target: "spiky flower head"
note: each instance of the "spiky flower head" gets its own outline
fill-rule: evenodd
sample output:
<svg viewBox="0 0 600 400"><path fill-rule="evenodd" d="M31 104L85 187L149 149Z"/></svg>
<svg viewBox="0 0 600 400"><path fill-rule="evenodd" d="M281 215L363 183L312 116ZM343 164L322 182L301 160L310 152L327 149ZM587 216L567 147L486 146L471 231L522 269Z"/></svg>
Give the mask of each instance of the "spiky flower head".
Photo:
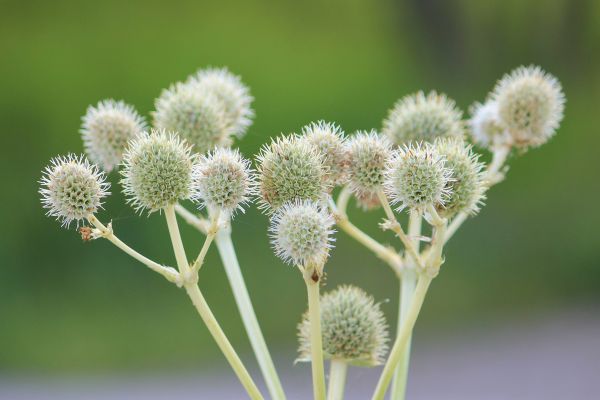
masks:
<svg viewBox="0 0 600 400"><path fill-rule="evenodd" d="M97 164L104 170L109 172L121 162L123 153L129 141L139 133L146 129L146 124L144 120L132 106L120 101L110 99L101 101L95 106L89 106L85 114L82 118L82 126L80 130L84 144L85 151L91 161Z"/></svg>
<svg viewBox="0 0 600 400"><path fill-rule="evenodd" d="M306 141L301 139L294 135L277 137L268 144L263 146L257 158L258 182L260 201L260 207L266 210L274 210L280 207L285 203L297 200L320 200L328 190L327 183L327 172L322 163L322 156Z"/></svg>
<svg viewBox="0 0 600 400"><path fill-rule="evenodd" d="M512 139L501 120L498 111L498 102L489 100L484 103L476 103L470 108L471 118L468 122L470 135L474 143L484 148L492 150L497 147L502 146L512 145Z"/></svg>
<svg viewBox="0 0 600 400"><path fill-rule="evenodd" d="M110 184L106 182L104 173L100 171L97 166L92 164L82 155L70 154L64 157L57 157L52 159L50 165L45 168L40 183L40 190L42 205L47 211L46 215L55 217L60 221L62 226L68 227L74 220L78 223L102 208L102 199L109 195Z"/></svg>
<svg viewBox="0 0 600 400"><path fill-rule="evenodd" d="M377 191L381 189L384 181L384 171L387 163L391 155L391 145L387 138L378 134L374 129L369 132L363 131L358 131L351 139L349 143L349 185L353 193L359 197L366 197L373 196Z"/></svg>
<svg viewBox="0 0 600 400"><path fill-rule="evenodd" d="M438 206L438 211L442 216L450 217L459 212L465 212L469 214L474 214L478 212L485 196L485 183L482 171L484 166L479 160L479 155L473 152L472 146L457 138L439 138L434 145L436 150L445 160L445 167L450 170L450 178L446 184L449 194L443 206Z"/></svg>
<svg viewBox="0 0 600 400"><path fill-rule="evenodd" d="M151 134L144 132L131 141L124 157L121 182L125 194L128 198L127 202L138 212L146 211L153 212L174 204L179 200L190 198L192 186L191 172L195 158L191 153L191 147L186 144L174 133L168 133L163 130L158 131L152 130Z"/></svg>
<svg viewBox="0 0 600 400"><path fill-rule="evenodd" d="M414 141L424 141L431 142L438 137L455 136L460 137L464 135L464 129L462 119L462 113L456 106L455 102L443 94L432 91L427 95L420 91L415 94L409 95L399 100L389 112L383 123L383 133L396 145L407 144Z"/></svg>
<svg viewBox="0 0 600 400"><path fill-rule="evenodd" d="M230 129L227 125L224 108L216 97L210 93L197 90L196 86L188 83L177 83L162 92L160 96L155 102L155 110L153 114L155 128L177 133L183 139L193 146L194 152L204 153L216 147L225 147L231 144Z"/></svg>
<svg viewBox="0 0 600 400"><path fill-rule="evenodd" d="M398 204L398 210L408 209L424 211L428 206L443 205L448 200L450 193L448 183L452 172L445 167L444 158L440 155L432 144L424 142L404 146L397 151L387 167L385 174L385 191L392 204Z"/></svg>
<svg viewBox="0 0 600 400"><path fill-rule="evenodd" d="M310 265L321 266L327 258L332 247L333 233L332 227L334 220L327 210L316 203L308 200L298 200L281 206L271 217L271 224L269 229L271 242L276 255L285 262L303 267Z"/></svg>
<svg viewBox="0 0 600 400"><path fill-rule="evenodd" d="M540 67L534 66L525 67L521 66L503 77L497 84L491 96L491 100L498 102L498 112L501 120L513 139L515 146L523 148L536 147L544 143L553 136L563 117L564 105L565 100L560 83L555 77L543 71Z"/></svg>
<svg viewBox="0 0 600 400"><path fill-rule="evenodd" d="M302 128L302 133L307 141L316 148L323 158L323 164L328 170L327 180L331 188L337 185L343 184L347 179L348 155L345 136L343 130L336 124L323 121L318 122L307 125Z"/></svg>
<svg viewBox="0 0 600 400"><path fill-rule="evenodd" d="M197 92L210 94L221 103L224 110L225 122L229 131L238 137L242 137L252 123L252 119L254 115L251 105L253 98L250 94L249 88L242 82L240 77L231 73L227 68L209 68L202 69L188 79L188 83L196 87Z"/></svg>
<svg viewBox="0 0 600 400"><path fill-rule="evenodd" d="M379 305L374 299L360 288L348 285L339 287L321 296L321 323L323 350L326 358L340 360L353 365L364 366L374 366L382 364L387 351L388 333L388 327ZM299 347L299 361L310 361L311 357L310 322L308 313L305 313L298 327Z"/></svg>
<svg viewBox="0 0 600 400"><path fill-rule="evenodd" d="M206 206L212 210L222 210L228 213L233 213L236 209L243 210L243 206L254 192L254 179L249 161L241 156L238 150L234 150L227 148L218 148L205 155L203 155L193 169L193 179L194 193L191 200L201 201L201 205Z"/></svg>

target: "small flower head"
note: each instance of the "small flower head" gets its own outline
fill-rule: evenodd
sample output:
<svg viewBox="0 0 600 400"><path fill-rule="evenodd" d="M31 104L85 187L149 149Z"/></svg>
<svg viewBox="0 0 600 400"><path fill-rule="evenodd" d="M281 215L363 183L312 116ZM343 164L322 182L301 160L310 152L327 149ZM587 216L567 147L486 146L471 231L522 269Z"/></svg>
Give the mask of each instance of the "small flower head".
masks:
<svg viewBox="0 0 600 400"><path fill-rule="evenodd" d="M462 113L456 106L455 102L444 95L432 91L427 96L422 92L407 96L399 100L389 112L383 123L383 133L396 145L407 144L414 141L424 141L431 142L438 137L454 136L461 137L465 134L462 119Z"/></svg>
<svg viewBox="0 0 600 400"><path fill-rule="evenodd" d="M192 185L191 175L194 158L191 154L191 148L179 139L176 134L153 130L150 134L144 132L131 142L128 149L124 155L123 168L120 172L123 177L121 181L125 194L128 198L128 202L137 211L147 210L153 212L174 204L179 200L190 198Z"/></svg>
<svg viewBox="0 0 600 400"><path fill-rule="evenodd" d="M251 107L253 99L247 86L243 84L239 76L233 74L226 68L208 68L200 70L194 75L188 79L188 83L194 86L199 93L206 93L211 95L219 101L224 109L225 120L228 129L238 137L242 137L252 123L254 112Z"/></svg>
<svg viewBox="0 0 600 400"><path fill-rule="evenodd" d="M382 364L387 351L388 333L387 323L378 303L375 303L373 298L362 290L353 286L342 286L321 296L321 325L324 356L332 359L341 360L350 364L362 366L374 366ZM307 312L298 327L299 347L299 361L310 361L311 357L310 323Z"/></svg>
<svg viewBox="0 0 600 400"><path fill-rule="evenodd" d="M345 183L347 178L348 156L345 140L345 135L341 128L336 124L323 121L318 122L307 125L302 128L302 133L304 137L323 157L323 164L328 170L327 181L331 187Z"/></svg>
<svg viewBox="0 0 600 400"><path fill-rule="evenodd" d="M511 145L512 139L505 128L498 113L498 103L494 101L488 100L484 104L476 103L471 107L471 118L468 123L470 128L469 131L473 142L480 146L491 150L496 147L501 146Z"/></svg>
<svg viewBox="0 0 600 400"><path fill-rule="evenodd" d="M272 246L277 256L287 263L304 267L308 265L322 265L327 258L332 247L332 226L334 222L333 217L326 210L314 202L306 200L302 201L299 200L285 204L276 211L271 218L270 235Z"/></svg>
<svg viewBox="0 0 600 400"><path fill-rule="evenodd" d="M451 171L445 167L444 159L429 142L406 145L398 150L390 162L385 174L385 193L390 197L392 204L399 204L398 211L406 208L423 211L427 207L445 203L450 195L448 184L450 179Z"/></svg>
<svg viewBox="0 0 600 400"><path fill-rule="evenodd" d="M233 150L228 148L218 148L205 155L203 155L193 169L193 177L194 193L191 199L200 201L211 210L222 210L228 213L232 213L237 209L243 210L243 206L253 193L254 189L253 175L250 166L250 162L242 157L237 149Z"/></svg>
<svg viewBox="0 0 600 400"><path fill-rule="evenodd" d="M109 195L110 184L106 182L104 173L99 171L97 166L91 164L83 155L79 156L70 154L65 157L57 157L51 160L51 164L45 168L40 184L40 190L42 205L47 211L48 216L56 217L67 228L73 220L78 223L102 208L102 199Z"/></svg>
<svg viewBox="0 0 600 400"><path fill-rule="evenodd" d="M322 157L308 142L293 135L273 139L270 144L263 146L257 159L258 163L258 185L261 208L274 210L280 207L285 203L297 200L311 200L316 201L322 199L328 188L326 183L327 172L322 163Z"/></svg>
<svg viewBox="0 0 600 400"><path fill-rule="evenodd" d="M497 84L491 96L491 100L498 102L498 113L502 122L512 137L515 146L523 148L536 147L544 143L553 136L563 117L565 98L560 84L554 76L546 73L539 67L530 66L528 67L520 67L503 77Z"/></svg>
<svg viewBox="0 0 600 400"><path fill-rule="evenodd" d="M230 130L227 126L225 113L220 101L212 94L199 91L195 86L190 84L177 83L165 90L155 102L156 109L153 113L154 125L157 129L176 133L183 139L193 146L194 152L203 153L220 146L227 146L231 144Z"/></svg>
<svg viewBox="0 0 600 400"><path fill-rule="evenodd" d="M359 197L368 197L382 188L385 167L391 155L391 146L389 141L374 130L368 132L360 131L355 134L351 139L349 143L349 181L350 187L354 194Z"/></svg>
<svg viewBox="0 0 600 400"><path fill-rule="evenodd" d="M123 153L129 141L146 128L145 121L135 110L132 106L120 101L109 100L100 101L96 106L89 106L85 114L82 118L82 126L80 130L84 144L85 150L90 160L98 165L104 170L109 172L121 162Z"/></svg>
<svg viewBox="0 0 600 400"><path fill-rule="evenodd" d="M450 178L446 184L449 194L443 206L438 207L438 212L443 216L450 217L459 212L465 212L470 214L474 214L478 212L485 196L485 184L482 171L484 166L479 160L479 155L473 152L471 145L466 144L463 140L456 138L443 138L436 140L435 145L436 150L445 160L445 167L450 170Z"/></svg>

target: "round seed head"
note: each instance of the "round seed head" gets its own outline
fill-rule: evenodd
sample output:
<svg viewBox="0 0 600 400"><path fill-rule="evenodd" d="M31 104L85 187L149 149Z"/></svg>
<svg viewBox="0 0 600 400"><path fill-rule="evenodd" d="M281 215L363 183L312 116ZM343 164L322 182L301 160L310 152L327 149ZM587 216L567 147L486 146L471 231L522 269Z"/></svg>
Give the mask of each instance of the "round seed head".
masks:
<svg viewBox="0 0 600 400"><path fill-rule="evenodd" d="M388 327L383 314L378 303L375 303L373 298L361 289L351 286L342 286L321 296L321 325L324 356L332 359L341 360L353 365L364 366L374 366L382 364L387 351L388 333ZM299 347L299 361L310 361L311 357L310 323L307 312L298 327Z"/></svg>
<svg viewBox="0 0 600 400"><path fill-rule="evenodd" d="M120 101L109 99L100 102L95 106L89 106L85 114L82 118L82 126L80 130L84 144L85 151L91 161L97 164L104 170L109 172L121 162L123 153L129 141L146 128L145 121L135 110L132 106Z"/></svg>
<svg viewBox="0 0 600 400"><path fill-rule="evenodd" d="M191 200L201 201L202 205L214 210L222 210L230 214L237 209L243 211L243 206L254 192L254 178L250 166L250 162L242 157L237 149L233 150L228 148L219 148L201 157L198 163L194 166L193 175L194 193Z"/></svg>
<svg viewBox="0 0 600 400"><path fill-rule="evenodd" d="M102 208L102 199L109 195L110 184L106 182L104 173L99 171L98 167L92 164L82 155L78 156L70 154L65 157L57 157L51 160L50 165L45 168L40 183L40 190L42 205L47 211L46 215L57 218L63 226L68 227L73 220L78 223Z"/></svg>
<svg viewBox="0 0 600 400"><path fill-rule="evenodd" d="M307 125L302 128L302 133L304 137L322 156L324 166L328 169L327 182L331 188L337 185L344 184L347 179L348 155L346 146L344 133L340 127L333 123L328 123L324 121L318 121L318 122Z"/></svg>
<svg viewBox="0 0 600 400"><path fill-rule="evenodd" d="M473 142L484 148L491 149L499 146L512 145L512 139L499 117L498 110L498 103L494 101L488 100L484 104L476 103L470 108L471 118L468 123L470 128L469 131Z"/></svg>
<svg viewBox="0 0 600 400"><path fill-rule="evenodd" d="M520 67L503 77L497 84L491 96L492 100L498 102L498 115L512 137L515 146L523 148L536 147L544 143L553 136L563 117L565 98L560 84L555 77L544 72L541 68L534 66Z"/></svg>
<svg viewBox="0 0 600 400"><path fill-rule="evenodd" d="M244 85L239 76L233 74L226 68L208 68L200 70L194 75L187 79L189 83L195 86L197 91L209 94L218 100L224 109L224 113L227 129L238 137L242 137L252 123L254 112L251 108L251 104L253 100L248 87Z"/></svg>
<svg viewBox="0 0 600 400"><path fill-rule="evenodd" d="M272 140L270 144L263 146L257 159L258 165L258 184L260 200L260 207L266 210L274 210L280 207L285 203L297 200L311 200L316 201L322 199L328 190L327 183L327 172L322 163L322 157L308 142L295 136L291 135Z"/></svg>
<svg viewBox="0 0 600 400"><path fill-rule="evenodd" d="M285 262L303 267L309 265L322 265L328 257L330 248L332 248L333 234L332 226L334 222L333 217L323 208L316 203L308 200L296 200L281 207L271 216L270 237L275 254Z"/></svg>
<svg viewBox="0 0 600 400"><path fill-rule="evenodd" d="M444 95L432 91L427 96L422 92L407 96L399 100L389 112L383 123L383 133L396 145L406 144L415 141L424 141L431 142L438 137L454 136L461 137L465 134L462 119L462 113L456 106L455 102Z"/></svg>
<svg viewBox="0 0 600 400"><path fill-rule="evenodd" d="M443 206L438 206L438 211L442 216L449 217L453 216L459 212L465 212L470 214L474 214L478 212L485 196L485 186L483 173L482 173L484 165L479 161L479 155L473 152L471 145L466 144L463 140L456 138L442 138L435 141L435 147L437 151L445 160L445 167L450 170L450 178L446 184L446 188L449 194Z"/></svg>
<svg viewBox="0 0 600 400"><path fill-rule="evenodd" d="M445 204L450 194L448 183L450 179L451 171L445 167L443 158L429 142L406 145L399 149L391 160L385 173L385 191L393 204L398 204L398 211L405 209L424 211L429 205Z"/></svg>
<svg viewBox="0 0 600 400"><path fill-rule="evenodd" d="M349 185L353 193L360 198L367 198L381 189L384 179L384 171L387 163L391 155L391 144L386 138L380 135L374 130L369 132L363 131L357 132L351 139L349 143Z"/></svg>
<svg viewBox="0 0 600 400"><path fill-rule="evenodd" d="M195 157L191 155L191 147L183 143L176 134L167 132L163 130L159 131L152 130L150 134L144 132L131 141L127 151L124 155L123 168L120 172L123 177L121 183L125 194L128 198L127 202L138 212L146 211L153 212L174 204L179 200L190 198L192 184L191 173Z"/></svg>
<svg viewBox="0 0 600 400"><path fill-rule="evenodd" d="M177 133L183 139L193 146L194 152L204 153L216 147L225 147L231 144L230 130L227 126L224 110L219 100L209 93L198 91L194 85L177 83L165 90L155 102L156 109L153 113L154 126L158 129Z"/></svg>

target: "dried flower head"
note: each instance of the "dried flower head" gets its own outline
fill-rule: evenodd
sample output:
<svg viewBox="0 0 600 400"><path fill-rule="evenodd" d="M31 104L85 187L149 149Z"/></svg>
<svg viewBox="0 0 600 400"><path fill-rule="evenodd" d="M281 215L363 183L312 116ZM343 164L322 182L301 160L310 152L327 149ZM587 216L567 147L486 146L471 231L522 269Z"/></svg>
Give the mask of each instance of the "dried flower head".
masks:
<svg viewBox="0 0 600 400"><path fill-rule="evenodd" d="M452 172L445 167L444 159L436 150L432 144L425 142L412 145L406 145L399 149L391 160L385 173L385 191L392 204L398 204L398 210L408 209L424 211L428 206L443 205L448 199L450 194L448 183Z"/></svg>
<svg viewBox="0 0 600 400"><path fill-rule="evenodd" d="M436 150L445 160L445 167L450 170L450 178L446 184L449 194L443 206L438 206L438 211L442 216L449 217L453 216L459 212L465 212L469 214L474 214L478 212L485 196L485 185L483 173L482 173L484 165L479 161L479 155L473 152L472 146L457 138L443 138L436 140L434 145Z"/></svg>
<svg viewBox="0 0 600 400"><path fill-rule="evenodd" d="M248 87L244 85L239 76L233 74L226 68L209 68L199 70L196 74L189 78L187 82L192 85L196 86L196 90L200 93L206 93L213 96L223 105L227 129L238 137L242 137L252 123L254 112L251 108L251 104L253 100Z"/></svg>
<svg viewBox="0 0 600 400"><path fill-rule="evenodd" d="M129 148L124 155L121 183L125 194L128 198L127 202L138 212L145 210L153 212L174 204L179 200L190 198L192 185L191 175L194 158L191 154L191 147L182 142L176 134L163 131L152 130L150 134L144 132L130 142Z"/></svg>
<svg viewBox="0 0 600 400"><path fill-rule="evenodd" d="M332 226L334 222L333 217L323 208L316 203L308 200L296 200L281 207L273 214L269 230L272 246L277 256L287 263L304 267L310 265L322 265L328 257L330 248L332 248L333 234Z"/></svg>
<svg viewBox="0 0 600 400"><path fill-rule="evenodd" d="M307 125L302 128L302 133L307 141L316 148L323 158L323 164L328 170L327 180L330 187L332 188L337 185L345 183L347 179L348 155L345 141L345 136L343 130L336 124L323 121L318 122Z"/></svg>
<svg viewBox="0 0 600 400"><path fill-rule="evenodd" d="M422 92L407 96L399 100L389 112L383 123L383 132L393 143L398 145L407 144L414 141L424 141L431 142L438 137L454 136L461 137L465 134L462 119L462 113L456 106L455 102L443 94L432 91L427 96Z"/></svg>
<svg viewBox="0 0 600 400"><path fill-rule="evenodd" d="M97 166L92 164L82 155L78 156L70 154L65 157L57 157L51 160L50 165L45 168L40 183L40 190L42 205L47 211L46 215L55 217L60 221L62 226L68 227L72 221L76 221L78 226L80 221L95 213L102 208L102 199L109 195L110 184L106 182L104 173L100 171Z"/></svg>
<svg viewBox="0 0 600 400"><path fill-rule="evenodd" d="M128 142L138 134L146 129L146 123L133 107L121 101L116 101L109 99L101 101L95 106L89 106L85 114L82 118L82 126L80 130L84 144L85 150L90 160L98 165L108 173L120 163Z"/></svg>
<svg viewBox="0 0 600 400"><path fill-rule="evenodd" d="M212 94L197 90L196 86L191 84L176 83L168 89L164 90L155 102L156 109L153 114L155 128L177 133L193 147L194 152L204 153L216 147L223 147L231 145L231 129L227 127L225 112L221 102Z"/></svg>
<svg viewBox="0 0 600 400"><path fill-rule="evenodd" d="M321 296L321 325L324 356L332 359L341 360L350 364L362 366L374 366L382 364L387 351L388 333L387 323L378 303L375 303L373 298L361 289L350 285L339 287ZM310 361L311 357L310 322L307 312L298 327L299 347L299 361Z"/></svg>
<svg viewBox="0 0 600 400"><path fill-rule="evenodd" d="M250 162L242 157L237 149L233 150L228 148L218 148L205 155L203 155L193 169L193 179L194 193L191 200L201 201L202 205L214 210L222 210L228 213L233 213L236 209L243 210L243 206L254 192L254 178L250 166Z"/></svg>
<svg viewBox="0 0 600 400"><path fill-rule="evenodd" d="M553 136L563 117L564 105L565 100L560 83L555 77L543 71L540 67L534 66L520 67L503 77L497 84L491 96L492 100L498 103L498 113L502 122L512 137L515 146L523 148L536 147L544 143Z"/></svg>
<svg viewBox="0 0 600 400"><path fill-rule="evenodd" d="M258 165L258 185L260 200L260 207L266 210L274 210L280 207L285 203L297 200L311 200L316 201L322 199L328 188L326 184L327 171L322 164L322 157L308 142L293 135L276 138L269 144L263 146L257 159Z"/></svg>
<svg viewBox="0 0 600 400"><path fill-rule="evenodd" d="M471 118L469 121L469 131L473 142L480 146L491 150L500 146L512 145L512 139L502 122L498 113L498 103L494 101L488 100L484 104L476 103L470 108Z"/></svg>
<svg viewBox="0 0 600 400"><path fill-rule="evenodd" d="M353 193L359 197L367 197L372 195L382 188L384 177L384 171L387 163L391 155L391 144L386 138L378 134L374 129L369 132L363 131L358 131L351 139L349 143L349 185Z"/></svg>

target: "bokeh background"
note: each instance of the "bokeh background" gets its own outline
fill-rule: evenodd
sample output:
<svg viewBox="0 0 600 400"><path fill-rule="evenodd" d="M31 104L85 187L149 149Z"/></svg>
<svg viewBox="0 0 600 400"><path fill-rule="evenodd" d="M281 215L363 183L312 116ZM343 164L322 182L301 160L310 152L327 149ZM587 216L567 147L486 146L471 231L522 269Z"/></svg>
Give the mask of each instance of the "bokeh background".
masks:
<svg viewBox="0 0 600 400"><path fill-rule="evenodd" d="M271 136L295 131L316 118L336 121L348 132L379 127L388 110L399 97L421 89L445 91L465 112L473 101L483 100L498 78L521 64L536 63L559 78L567 96L566 115L557 136L541 148L510 159L509 179L491 190L487 204L478 217L468 221L447 247L447 262L432 288L417 326L417 336L443 353L461 347L469 365L469 346L454 337L481 340L500 331L507 348L524 349L504 365L506 374L528 357L525 338L532 343L554 329L569 327L569 336L557 334L549 349L561 349L568 358L584 342L588 354L600 348L600 246L598 105L600 98L600 2L594 0L412 1L369 1L349 0L176 2L144 1L0 1L0 172L1 176L0 239L0 387L56 379L69 382L96 377L192 372L191 376L220 376L237 391L234 378L185 295L104 241L83 243L74 229L67 230L44 215L37 192L42 169L54 155L83 151L78 129L87 106L105 98L124 99L148 117L159 91L204 66L227 66L249 85L255 98L256 119L247 136L236 144L250 158ZM257 313L276 359L288 373L308 378L306 366L293 366L297 323L305 307L304 286L297 272L278 261L269 249L266 217L253 209L234 220L234 241ZM326 290L344 282L358 284L380 300L391 324L395 325L397 282L388 267L340 232L329 264ZM116 174L112 174L113 194L100 218L112 221L121 238L152 258L169 265L174 262L164 221L159 214L139 218L124 202ZM255 364L216 251L212 249L200 278L200 286L232 342L253 369ZM582 354L581 363L568 364L563 378L578 387L600 367ZM351 219L385 243L395 239L377 228L381 212L364 213L352 206ZM200 247L201 236L181 222L182 233L190 255ZM540 317L548 327L524 338L516 334L522 326L534 326ZM546 366L561 365L560 355L542 351L548 358ZM472 371L491 369L473 357ZM542 375L550 388L563 385ZM415 353L429 349L415 341ZM415 379L427 370L416 366Z"/></svg>

